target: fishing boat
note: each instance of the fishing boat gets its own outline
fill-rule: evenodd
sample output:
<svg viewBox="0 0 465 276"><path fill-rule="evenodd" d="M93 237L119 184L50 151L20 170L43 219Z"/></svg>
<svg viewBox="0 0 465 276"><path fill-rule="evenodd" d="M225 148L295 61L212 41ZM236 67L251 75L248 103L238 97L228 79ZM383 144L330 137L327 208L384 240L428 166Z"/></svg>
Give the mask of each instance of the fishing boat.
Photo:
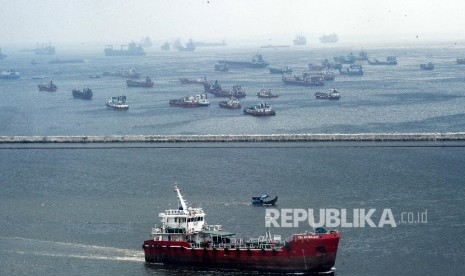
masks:
<svg viewBox="0 0 465 276"><path fill-rule="evenodd" d="M129 108L129 104L128 106L126 96L122 95L120 96L116 96L112 97L105 103L108 108L118 110L128 110Z"/></svg>
<svg viewBox="0 0 465 276"><path fill-rule="evenodd" d="M322 78L326 81L331 81L335 79L335 74L334 72L330 70L325 70L327 71L322 71L321 74Z"/></svg>
<svg viewBox="0 0 465 276"><path fill-rule="evenodd" d="M20 77L20 73L17 70L13 69L5 69L7 70L2 70L0 73L0 79L18 79Z"/></svg>
<svg viewBox="0 0 465 276"><path fill-rule="evenodd" d="M335 89L331 89L327 92L316 92L315 95L316 99L324 99L335 100L339 100L340 98L340 93Z"/></svg>
<svg viewBox="0 0 465 276"><path fill-rule="evenodd" d="M206 78L207 77L199 77L201 78L193 79L183 78L179 78L179 81L183 84L203 84L208 82Z"/></svg>
<svg viewBox="0 0 465 276"><path fill-rule="evenodd" d="M268 194L264 194L260 196L256 196L252 197L251 204L255 206L274 206L279 198L276 196L273 198L271 198Z"/></svg>
<svg viewBox="0 0 465 276"><path fill-rule="evenodd" d="M260 98L275 98L280 97L277 95L272 93L271 90L272 89L267 89L263 88L257 93L257 97Z"/></svg>
<svg viewBox="0 0 465 276"><path fill-rule="evenodd" d="M140 78L141 75L139 70L135 67L132 68L128 70L120 70L116 72L111 72L106 71L101 75L106 76L113 76L126 78L135 79Z"/></svg>
<svg viewBox="0 0 465 276"><path fill-rule="evenodd" d="M355 57L355 60L358 61L368 61L369 58L367 52L362 49L359 53L358 56Z"/></svg>
<svg viewBox="0 0 465 276"><path fill-rule="evenodd" d="M221 101L220 100L219 105L221 108L232 109L240 109L241 107L241 105L238 99L234 97L232 97L227 101Z"/></svg>
<svg viewBox="0 0 465 276"><path fill-rule="evenodd" d="M55 92L57 90L57 86L53 83L53 81L48 82L50 83L40 84L38 86L39 91Z"/></svg>
<svg viewBox="0 0 465 276"><path fill-rule="evenodd" d="M270 217L265 217L265 227L264 235L253 238L237 238L234 233L223 230L222 226L218 224L207 224L205 211L199 206L190 206L183 196L178 186L174 186L174 192L177 196L178 208L168 209L159 214L161 225L155 225L150 234L150 238L144 241L142 245L146 262L157 264L166 265L167 269L173 266L180 266L211 269L230 269L263 272L290 273L325 273L332 272L335 264L340 236L339 232L335 230L329 231L322 227L300 233L293 234L288 239L282 239L281 235L272 235L270 229L272 225Z"/></svg>
<svg viewBox="0 0 465 276"><path fill-rule="evenodd" d="M86 88L82 90L74 89L72 91L73 98L89 100L92 99L93 95L93 93L91 89L90 88Z"/></svg>
<svg viewBox="0 0 465 276"><path fill-rule="evenodd" d="M260 104L249 107L247 107L243 109L243 113L246 115L259 116L272 116L276 114L276 113L271 107L271 106L266 103L261 102Z"/></svg>
<svg viewBox="0 0 465 276"><path fill-rule="evenodd" d="M191 95L178 99L173 99L169 101L170 106L174 106L191 108L196 107L206 107L210 105L210 103L207 98L207 94L199 94L195 95Z"/></svg>
<svg viewBox="0 0 465 276"><path fill-rule="evenodd" d="M236 61L226 60L218 61L225 63L230 68L264 68L269 65L268 64L263 58L261 54L257 54L253 56L251 61Z"/></svg>
<svg viewBox="0 0 465 276"><path fill-rule="evenodd" d="M333 58L336 63L345 64L354 64L356 60L356 58L353 54L353 53L348 54L350 55L344 56L337 56Z"/></svg>
<svg viewBox="0 0 465 276"><path fill-rule="evenodd" d="M368 59L368 64L373 65L397 65L397 61L396 56L388 56L385 61L380 61L377 59L375 59L372 61Z"/></svg>
<svg viewBox="0 0 465 276"><path fill-rule="evenodd" d="M126 80L126 83L128 87L137 87L150 88L154 86L154 82L152 81L150 77L146 76L142 81L133 80L133 79Z"/></svg>
<svg viewBox="0 0 465 276"><path fill-rule="evenodd" d="M346 70L340 69L339 70L340 75L351 76L363 76L364 73L363 70L362 66L357 64L353 64L349 66L351 67L344 69Z"/></svg>
<svg viewBox="0 0 465 276"><path fill-rule="evenodd" d="M282 81L287 85L309 86L323 86L324 84L324 80L321 76L308 74L309 73L303 73L302 77L294 75L293 77L289 76L290 77L282 75Z"/></svg>
<svg viewBox="0 0 465 276"><path fill-rule="evenodd" d="M223 89L217 80L214 81L216 82L210 83L203 83L205 92L210 93L211 93L216 97L224 97L229 98L233 97L238 98L242 98L246 97L246 94L244 89L239 85L234 85L229 91Z"/></svg>
<svg viewBox="0 0 465 276"><path fill-rule="evenodd" d="M219 62L219 63L214 65L215 72L216 71L225 72L229 71L229 67L227 63L225 62Z"/></svg>
<svg viewBox="0 0 465 276"><path fill-rule="evenodd" d="M434 70L435 67L433 63L431 62L429 62L425 64L420 64L420 69L423 70Z"/></svg>
<svg viewBox="0 0 465 276"><path fill-rule="evenodd" d="M286 66L282 67L269 67L269 70L271 74L289 74L293 72L293 69L289 66Z"/></svg>

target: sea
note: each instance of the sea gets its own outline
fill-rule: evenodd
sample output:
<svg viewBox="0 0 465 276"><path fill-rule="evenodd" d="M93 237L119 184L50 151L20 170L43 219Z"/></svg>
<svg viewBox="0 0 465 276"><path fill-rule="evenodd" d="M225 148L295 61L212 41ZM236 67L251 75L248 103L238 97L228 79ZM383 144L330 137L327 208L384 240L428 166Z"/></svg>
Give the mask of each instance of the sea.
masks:
<svg viewBox="0 0 465 276"><path fill-rule="evenodd" d="M417 141L361 142L333 141L328 142L141 143L53 144L0 144L0 275L260 275L253 271L231 271L170 267L145 263L142 244L150 235L151 228L160 225L158 213L178 206L173 186L178 184L187 202L203 207L208 224L222 224L224 229L244 238L264 236L266 210L314 210L315 216L321 218L321 210L341 214L328 222L342 234L333 274L342 276L365 275L465 275L465 215L463 211L465 194L465 141ZM153 48L146 49L147 55L142 57L104 57L103 48L58 48L55 56L37 56L32 53L2 49L7 58L0 60L0 69L16 68L22 76L16 80L0 80L0 136L133 135L164 135L342 133L430 133L463 132L465 123L465 66L456 64L456 58L465 56L464 44L453 43L362 45L368 56L382 60L391 55L397 56L398 66L371 66L361 61L365 74L360 77L337 76L322 87L285 86L280 75L269 74L268 69L232 69L228 72L216 72L213 67L220 59L248 60L258 52L274 67L291 66L297 76L308 71L308 63L318 64L322 59L359 52L362 46L338 43L333 45L262 49L258 47L199 47L193 52L163 51ZM243 115L241 110L220 109L217 103L223 99L209 95L210 107L188 109L168 106L169 100L203 92L203 86L180 84L181 77L193 79L204 77L211 81L218 80L226 90L241 84L248 96L240 101L243 107L261 102L255 95L262 88L269 88L280 97L267 101L276 111L276 116L260 118ZM134 68L155 81L154 88L127 88L124 78L112 77L89 78L88 76ZM295 225L272 225L270 232L285 237L312 230L312 224L307 219ZM271 208L250 206L250 198L264 193L279 196L277 205ZM127 95L129 111L108 110L104 103L109 97ZM313 93L326 91L332 88L340 90L341 100L316 100ZM71 91L89 87L94 91L92 101L73 99ZM37 84L52 80L58 87L57 92L38 92ZM76 64L49 64L56 58L85 60ZM362 211L374 223L353 223ZM432 61L436 67L431 71L420 71L420 64Z"/></svg>

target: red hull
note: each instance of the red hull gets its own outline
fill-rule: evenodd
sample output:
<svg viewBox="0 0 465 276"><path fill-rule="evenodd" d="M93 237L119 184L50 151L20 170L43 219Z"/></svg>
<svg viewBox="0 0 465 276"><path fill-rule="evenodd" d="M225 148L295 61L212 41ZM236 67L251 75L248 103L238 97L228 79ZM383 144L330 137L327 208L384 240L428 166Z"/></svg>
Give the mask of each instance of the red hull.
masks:
<svg viewBox="0 0 465 276"><path fill-rule="evenodd" d="M230 244L228 248L221 247L215 248L210 247L194 248L187 242L145 240L143 246L146 262L161 263L165 264L230 269L242 269L275 272L326 272L331 270L335 263L338 245L340 236L338 232L332 232L327 234L302 234L294 235L292 240L282 247L278 249L264 249L248 247L235 248L234 244Z"/></svg>

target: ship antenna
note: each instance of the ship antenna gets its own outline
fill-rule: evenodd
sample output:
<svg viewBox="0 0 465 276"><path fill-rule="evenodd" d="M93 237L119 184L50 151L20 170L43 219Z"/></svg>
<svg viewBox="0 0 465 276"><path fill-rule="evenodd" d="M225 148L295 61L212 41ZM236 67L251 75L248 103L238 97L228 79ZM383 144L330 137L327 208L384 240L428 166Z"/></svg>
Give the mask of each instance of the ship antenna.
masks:
<svg viewBox="0 0 465 276"><path fill-rule="evenodd" d="M177 194L177 196L181 204L183 211L184 214L188 214L187 207L187 205L180 192L180 190L176 184L174 187L174 190Z"/></svg>

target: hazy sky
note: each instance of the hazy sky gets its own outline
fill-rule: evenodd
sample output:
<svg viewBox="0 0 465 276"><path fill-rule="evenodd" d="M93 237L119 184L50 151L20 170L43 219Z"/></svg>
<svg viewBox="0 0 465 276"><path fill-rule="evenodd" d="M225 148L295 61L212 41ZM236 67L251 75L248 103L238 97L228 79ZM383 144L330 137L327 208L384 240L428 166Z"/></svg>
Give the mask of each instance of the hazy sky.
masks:
<svg viewBox="0 0 465 276"><path fill-rule="evenodd" d="M464 36L465 28L465 0L391 0L387 1L365 0L224 0L193 1L183 0L31 0L0 0L0 45L10 43L61 42L125 42L131 40L138 40L144 36L149 36L155 41L162 41L178 37L211 42L226 39L242 38L271 35L294 37L298 33L309 35L318 35L324 33L336 33L340 36L354 36L405 35L456 34Z"/></svg>

